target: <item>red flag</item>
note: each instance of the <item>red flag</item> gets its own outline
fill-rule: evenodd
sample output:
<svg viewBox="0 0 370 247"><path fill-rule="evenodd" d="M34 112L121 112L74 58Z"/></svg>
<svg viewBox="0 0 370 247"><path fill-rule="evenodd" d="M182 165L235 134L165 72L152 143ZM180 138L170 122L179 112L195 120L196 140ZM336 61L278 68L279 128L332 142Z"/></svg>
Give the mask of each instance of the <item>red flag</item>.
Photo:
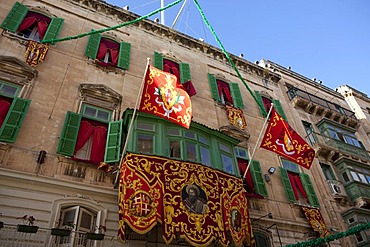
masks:
<svg viewBox="0 0 370 247"><path fill-rule="evenodd" d="M309 170L312 164L315 155L315 151L306 142L303 138L299 136L297 132L292 128L289 125L273 108L272 110L270 120L261 144L260 147L272 151L289 160L294 162L303 167Z"/></svg>
<svg viewBox="0 0 370 247"><path fill-rule="evenodd" d="M145 78L144 87L141 102L139 109L140 111L150 113L171 121L184 127L189 129L192 117L192 109L190 97L187 93L177 82L176 76L158 69L149 65Z"/></svg>

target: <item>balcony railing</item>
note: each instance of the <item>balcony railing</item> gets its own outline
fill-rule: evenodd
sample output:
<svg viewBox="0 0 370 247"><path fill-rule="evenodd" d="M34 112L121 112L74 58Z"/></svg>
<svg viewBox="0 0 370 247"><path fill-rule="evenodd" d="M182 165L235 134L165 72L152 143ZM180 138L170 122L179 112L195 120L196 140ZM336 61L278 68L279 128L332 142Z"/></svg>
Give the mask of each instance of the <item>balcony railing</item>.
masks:
<svg viewBox="0 0 370 247"><path fill-rule="evenodd" d="M87 234L82 232L72 231L70 235L66 237L54 236L51 235L51 230L44 228L39 228L36 233L32 233L18 232L16 225L12 225L4 224L4 228L0 230L0 246L3 247L95 247L114 246L118 244L119 242L115 236L109 236L105 235L103 240L95 240L87 239Z"/></svg>
<svg viewBox="0 0 370 247"><path fill-rule="evenodd" d="M308 101L341 114L353 119L356 119L355 114L355 113L338 105L327 100L316 96L310 93L308 93L304 91L297 88L290 88L287 92L288 96L291 101L297 97L299 97L308 100Z"/></svg>

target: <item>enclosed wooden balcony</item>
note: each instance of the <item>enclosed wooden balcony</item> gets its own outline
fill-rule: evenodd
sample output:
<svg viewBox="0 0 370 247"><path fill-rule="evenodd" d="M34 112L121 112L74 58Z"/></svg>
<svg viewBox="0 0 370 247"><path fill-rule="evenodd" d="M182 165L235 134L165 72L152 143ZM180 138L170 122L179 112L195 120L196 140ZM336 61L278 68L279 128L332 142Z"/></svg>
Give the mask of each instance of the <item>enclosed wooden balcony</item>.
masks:
<svg viewBox="0 0 370 247"><path fill-rule="evenodd" d="M360 121L355 118L355 113L325 99L296 88L290 88L287 92L288 95L295 108L299 108L304 109L307 113L329 119L352 128L358 129Z"/></svg>

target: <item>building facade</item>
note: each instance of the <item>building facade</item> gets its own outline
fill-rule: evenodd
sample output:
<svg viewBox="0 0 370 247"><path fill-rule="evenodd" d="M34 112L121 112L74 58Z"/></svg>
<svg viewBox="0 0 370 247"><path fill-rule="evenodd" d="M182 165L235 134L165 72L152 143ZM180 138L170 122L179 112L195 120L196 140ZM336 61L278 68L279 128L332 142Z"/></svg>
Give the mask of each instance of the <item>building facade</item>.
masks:
<svg viewBox="0 0 370 247"><path fill-rule="evenodd" d="M106 169L118 169L122 157L122 150L135 154L184 161L206 166L236 178L241 177L246 165L251 164L244 185L248 201L249 215L257 246L277 246L305 241L320 236L319 230L311 226L301 208L318 209L329 232L342 231L370 220L368 205L370 176L368 169L370 146L366 128L347 107L345 99L341 94L275 63L263 60L256 64L231 54L232 60L249 86L243 84L220 49L147 19L101 33L84 34L134 20L140 17L124 9L96 0L25 0L20 2L1 0L0 15L2 34L0 38L0 193L0 211L4 228L0 230L2 246L78 246L117 246L124 245L117 238L117 230L120 226L118 215L117 173L98 168L102 161ZM152 59L151 64L176 76L191 97L193 116L190 128L186 129L150 114L138 113L135 119L131 118L137 104L148 58ZM271 102L277 111L316 150L316 157L310 171L271 152L259 148L259 138ZM126 244L137 246L165 246L160 227L156 226L150 231L140 234L126 227ZM366 246L370 240L368 231L331 242L331 246ZM37 233L17 233L17 225L29 222L30 215L36 219L34 224L39 227ZM70 235L63 237L51 234L51 228L73 226ZM102 229L106 230L103 240L89 239L87 233L100 233ZM242 112L242 117L230 118L230 107ZM183 245L187 242L179 235L169 245ZM42 43L58 37L71 37L64 41L47 44ZM215 239L211 244L218 245Z"/></svg>

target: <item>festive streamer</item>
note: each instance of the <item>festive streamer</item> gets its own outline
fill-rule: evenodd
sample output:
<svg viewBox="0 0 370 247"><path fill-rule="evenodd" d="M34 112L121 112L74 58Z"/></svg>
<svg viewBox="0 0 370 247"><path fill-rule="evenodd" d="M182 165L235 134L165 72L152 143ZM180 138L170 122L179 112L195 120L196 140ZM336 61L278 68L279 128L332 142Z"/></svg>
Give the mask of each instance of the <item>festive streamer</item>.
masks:
<svg viewBox="0 0 370 247"><path fill-rule="evenodd" d="M68 40L77 39L90 35L98 33L102 33L108 31L114 30L119 28L133 24L147 18L167 9L183 1L184 0L178 0L162 8L160 8L144 16L142 16L134 20L130 21L111 27L103 29L90 31L91 32L84 33L74 36L70 36L62 38L56 39L46 40L42 40L41 43L50 43L54 44L57 42L65 41Z"/></svg>
<svg viewBox="0 0 370 247"><path fill-rule="evenodd" d="M351 228L348 230L344 232L340 232L335 234L330 235L324 238L318 238L304 242L300 242L295 244L290 244L283 247L311 247L316 246L320 244L326 243L351 235L355 234L364 230L370 229L370 222L365 224L364 224Z"/></svg>

